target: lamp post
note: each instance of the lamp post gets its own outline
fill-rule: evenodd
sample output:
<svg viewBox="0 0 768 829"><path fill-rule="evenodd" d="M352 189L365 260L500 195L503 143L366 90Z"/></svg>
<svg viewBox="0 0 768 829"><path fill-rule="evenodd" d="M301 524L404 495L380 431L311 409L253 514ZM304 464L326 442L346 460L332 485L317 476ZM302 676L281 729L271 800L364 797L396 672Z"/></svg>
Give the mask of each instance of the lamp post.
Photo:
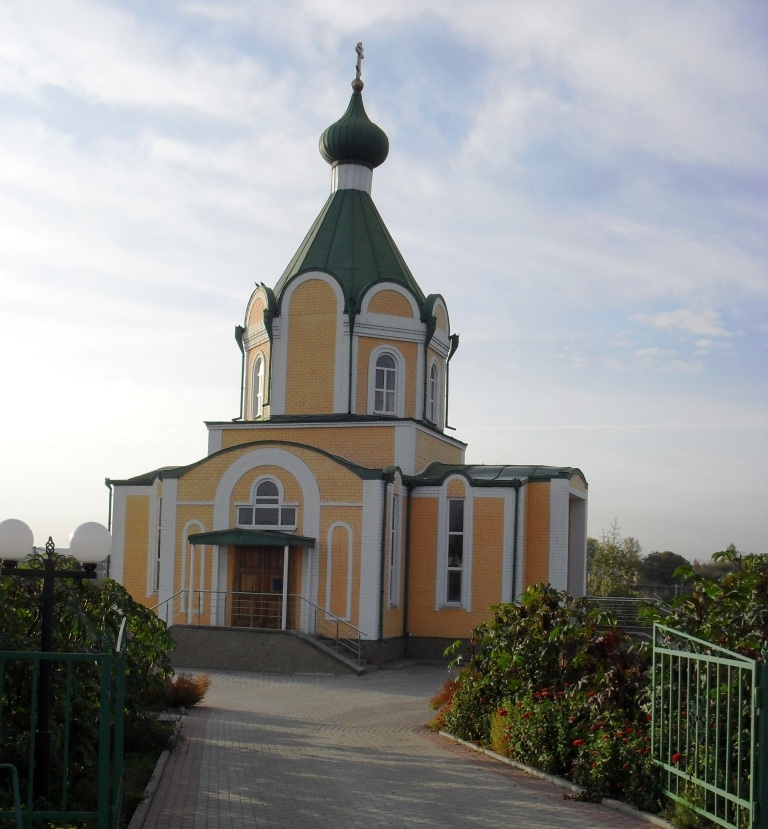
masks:
<svg viewBox="0 0 768 829"><path fill-rule="evenodd" d="M54 557L55 545L51 537L46 542L42 568L17 568L18 561L34 552L34 539L32 531L24 522L17 519L8 519L0 523L0 557L2 561L1 576L42 579L41 627L40 652L51 653L53 649L54 588L56 578L83 579L96 579L96 565L110 554L112 541L110 533L103 525L93 522L87 522L77 527L71 534L69 553L83 565L83 570L56 570ZM37 727L34 744L35 758L33 782L34 792L41 797L48 797L51 736L50 719L51 660L43 659L40 663L37 708Z"/></svg>

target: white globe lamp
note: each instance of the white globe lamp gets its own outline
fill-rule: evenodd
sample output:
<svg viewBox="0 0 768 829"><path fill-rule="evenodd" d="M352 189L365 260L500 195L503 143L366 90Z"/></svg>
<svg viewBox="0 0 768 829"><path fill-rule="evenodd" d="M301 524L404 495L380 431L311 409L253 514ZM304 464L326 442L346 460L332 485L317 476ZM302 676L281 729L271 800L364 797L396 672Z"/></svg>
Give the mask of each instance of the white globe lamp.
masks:
<svg viewBox="0 0 768 829"><path fill-rule="evenodd" d="M101 524L94 522L85 522L73 530L69 542L69 553L83 565L94 565L103 561L110 555L112 546L112 538L109 530Z"/></svg>
<svg viewBox="0 0 768 829"><path fill-rule="evenodd" d="M18 519L11 519L0 521L0 559L4 562L17 562L33 553L34 541L34 536L32 531L26 523Z"/></svg>

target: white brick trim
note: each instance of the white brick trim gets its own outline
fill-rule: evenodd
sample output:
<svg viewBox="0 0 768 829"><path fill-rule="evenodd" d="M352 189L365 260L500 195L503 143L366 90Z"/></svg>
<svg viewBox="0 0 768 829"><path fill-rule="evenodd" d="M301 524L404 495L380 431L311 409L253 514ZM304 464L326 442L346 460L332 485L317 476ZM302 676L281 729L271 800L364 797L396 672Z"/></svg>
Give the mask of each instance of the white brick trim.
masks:
<svg viewBox="0 0 768 829"><path fill-rule="evenodd" d="M112 541L110 560L110 577L122 584L124 579L126 512L127 486L113 485L111 525Z"/></svg>
<svg viewBox="0 0 768 829"><path fill-rule="evenodd" d="M363 484L363 523L360 554L359 605L358 626L369 639L376 640L379 634L378 627L379 614L382 597L382 587L380 579L381 561L382 503L382 487L387 484L382 480L365 480Z"/></svg>

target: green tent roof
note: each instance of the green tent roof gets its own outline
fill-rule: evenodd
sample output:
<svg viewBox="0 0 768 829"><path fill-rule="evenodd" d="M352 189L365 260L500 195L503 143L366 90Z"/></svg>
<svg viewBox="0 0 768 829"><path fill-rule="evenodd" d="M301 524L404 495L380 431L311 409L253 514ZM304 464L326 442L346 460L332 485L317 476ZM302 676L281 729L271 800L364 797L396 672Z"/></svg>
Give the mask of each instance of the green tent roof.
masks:
<svg viewBox="0 0 768 829"><path fill-rule="evenodd" d="M398 283L411 292L422 308L425 297L409 269L368 193L357 189L343 189L332 193L288 266L275 287L274 294L279 304L283 292L293 278L305 272L316 270L331 274L339 281L345 296L345 311L358 310L363 294L373 284L384 280Z"/></svg>

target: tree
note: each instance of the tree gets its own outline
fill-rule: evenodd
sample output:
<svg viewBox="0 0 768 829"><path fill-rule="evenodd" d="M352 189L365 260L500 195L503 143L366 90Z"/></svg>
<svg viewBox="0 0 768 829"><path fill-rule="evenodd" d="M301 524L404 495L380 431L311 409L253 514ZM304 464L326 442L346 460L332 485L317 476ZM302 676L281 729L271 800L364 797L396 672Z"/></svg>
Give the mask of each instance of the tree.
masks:
<svg viewBox="0 0 768 829"><path fill-rule="evenodd" d="M709 561L700 561L694 558L693 565L693 569L697 574L716 579L733 572L737 569L736 561L741 555L732 542L725 550L713 554Z"/></svg>
<svg viewBox="0 0 768 829"><path fill-rule="evenodd" d="M681 569L681 575L692 582L692 589L689 595L677 596L661 614L657 608L649 609L649 619L688 633L727 649L734 650L753 659L765 660L765 651L768 640L768 555L742 554L731 544L728 549L712 555L714 562L727 562L733 569L720 577L714 578L698 573L689 565Z"/></svg>
<svg viewBox="0 0 768 829"><path fill-rule="evenodd" d="M639 542L631 537L623 538L615 520L609 532L602 531L601 539L587 538L587 593L593 596L634 596L636 583L641 550Z"/></svg>
<svg viewBox="0 0 768 829"><path fill-rule="evenodd" d="M638 566L638 586L644 589L644 592L666 600L680 593L685 585L690 585L690 580L685 581L674 575L679 568L688 566L690 563L684 556L668 551L655 551L640 559Z"/></svg>

